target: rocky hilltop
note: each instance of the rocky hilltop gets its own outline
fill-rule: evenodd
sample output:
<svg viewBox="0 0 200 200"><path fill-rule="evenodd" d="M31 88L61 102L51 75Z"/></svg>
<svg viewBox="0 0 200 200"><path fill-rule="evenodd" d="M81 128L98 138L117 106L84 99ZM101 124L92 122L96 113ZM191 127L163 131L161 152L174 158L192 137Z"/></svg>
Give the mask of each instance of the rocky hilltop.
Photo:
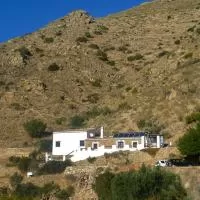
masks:
<svg viewBox="0 0 200 200"><path fill-rule="evenodd" d="M76 11L60 19L33 33L0 44L0 122L1 134L0 143L9 146L20 146L25 142L32 143L24 130L23 125L27 120L40 119L47 124L49 130L61 130L69 128L69 119L76 115L82 116L86 113L90 113L90 117L85 118L85 126L90 127L103 125L108 135L117 130L137 130L140 121L151 120L162 128L162 132L174 140L185 132L184 117L190 113L200 108L200 89L199 85L200 79L200 2L196 0L157 0L126 11L100 19L95 19L83 11Z"/></svg>

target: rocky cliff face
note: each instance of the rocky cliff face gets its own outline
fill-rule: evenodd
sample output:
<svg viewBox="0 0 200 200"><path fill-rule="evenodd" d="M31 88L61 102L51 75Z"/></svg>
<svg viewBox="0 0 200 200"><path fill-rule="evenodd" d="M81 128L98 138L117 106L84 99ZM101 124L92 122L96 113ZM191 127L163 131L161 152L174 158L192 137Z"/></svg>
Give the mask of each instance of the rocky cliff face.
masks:
<svg viewBox="0 0 200 200"><path fill-rule="evenodd" d="M70 14L29 35L14 39L0 45L0 101L1 105L0 120L1 133L0 143L4 144L8 140L7 146L22 145L25 141L32 142L23 129L23 123L36 117L47 123L49 129L58 130L67 129L70 118L75 115L84 116L86 127L104 125L108 135L117 130L123 130L138 129L138 121L151 120L162 128L162 132L172 136L172 141L185 132L184 117L189 113L199 109L200 103L199 99L200 95L199 83L200 79L200 26L199 13L200 5L198 0L158 0L118 14L95 20L83 11L77 11ZM87 110L94 115L85 117ZM95 109L101 110L94 114ZM110 110L104 113L103 110Z"/></svg>

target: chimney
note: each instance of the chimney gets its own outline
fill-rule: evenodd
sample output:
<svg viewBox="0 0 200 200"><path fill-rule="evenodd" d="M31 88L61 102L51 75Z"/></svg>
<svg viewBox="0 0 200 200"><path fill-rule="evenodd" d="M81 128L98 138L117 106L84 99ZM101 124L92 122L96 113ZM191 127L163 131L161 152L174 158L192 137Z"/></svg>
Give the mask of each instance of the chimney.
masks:
<svg viewBox="0 0 200 200"><path fill-rule="evenodd" d="M103 125L100 129L100 138L103 138L103 133L104 129L103 131Z"/></svg>

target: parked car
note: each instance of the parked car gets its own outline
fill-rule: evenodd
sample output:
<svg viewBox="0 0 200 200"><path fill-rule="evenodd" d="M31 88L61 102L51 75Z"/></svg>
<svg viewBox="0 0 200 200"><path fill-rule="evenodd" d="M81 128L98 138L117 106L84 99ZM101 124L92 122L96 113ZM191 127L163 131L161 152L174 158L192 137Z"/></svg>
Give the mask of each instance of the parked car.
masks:
<svg viewBox="0 0 200 200"><path fill-rule="evenodd" d="M168 161L170 166L192 166L193 164L184 159L169 159Z"/></svg>
<svg viewBox="0 0 200 200"><path fill-rule="evenodd" d="M169 166L169 164L168 160L158 160L155 164L155 166L165 167Z"/></svg>

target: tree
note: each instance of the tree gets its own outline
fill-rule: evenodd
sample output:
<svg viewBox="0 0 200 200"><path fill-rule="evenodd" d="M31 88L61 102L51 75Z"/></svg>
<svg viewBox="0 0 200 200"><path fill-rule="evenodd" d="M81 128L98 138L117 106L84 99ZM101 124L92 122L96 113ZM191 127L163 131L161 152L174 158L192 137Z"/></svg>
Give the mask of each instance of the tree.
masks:
<svg viewBox="0 0 200 200"><path fill-rule="evenodd" d="M31 137L35 138L39 138L47 136L47 135L44 134L46 128L46 124L41 121L42 120L36 119L32 119L34 120L31 120L25 123L24 126L25 130L28 132Z"/></svg>
<svg viewBox="0 0 200 200"><path fill-rule="evenodd" d="M69 127L70 126L72 128L80 128L84 126L85 124L85 118L81 116L77 115L76 115L74 116L70 119Z"/></svg>
<svg viewBox="0 0 200 200"><path fill-rule="evenodd" d="M170 172L169 172L157 167L153 168L143 166L137 171L117 173L119 174L113 174L109 172L99 175L96 179L95 186L95 190L100 200L148 200L152 199L161 200L184 200L187 195L184 188L182 186L179 176Z"/></svg>
<svg viewBox="0 0 200 200"><path fill-rule="evenodd" d="M97 194L99 198L99 200L112 200L111 185L111 181L114 177L114 174L108 171L106 171L106 172L102 174L97 177L96 176L96 181L94 187L94 189Z"/></svg>
<svg viewBox="0 0 200 200"><path fill-rule="evenodd" d="M20 183L21 185L22 179L23 181L23 176L19 174L16 172L10 177L10 183L13 188L16 188Z"/></svg>
<svg viewBox="0 0 200 200"><path fill-rule="evenodd" d="M180 151L183 155L185 155L189 157L193 157L195 160L199 158L200 154L200 123L197 123L195 127L189 129L185 135L179 139L178 143L178 147Z"/></svg>

